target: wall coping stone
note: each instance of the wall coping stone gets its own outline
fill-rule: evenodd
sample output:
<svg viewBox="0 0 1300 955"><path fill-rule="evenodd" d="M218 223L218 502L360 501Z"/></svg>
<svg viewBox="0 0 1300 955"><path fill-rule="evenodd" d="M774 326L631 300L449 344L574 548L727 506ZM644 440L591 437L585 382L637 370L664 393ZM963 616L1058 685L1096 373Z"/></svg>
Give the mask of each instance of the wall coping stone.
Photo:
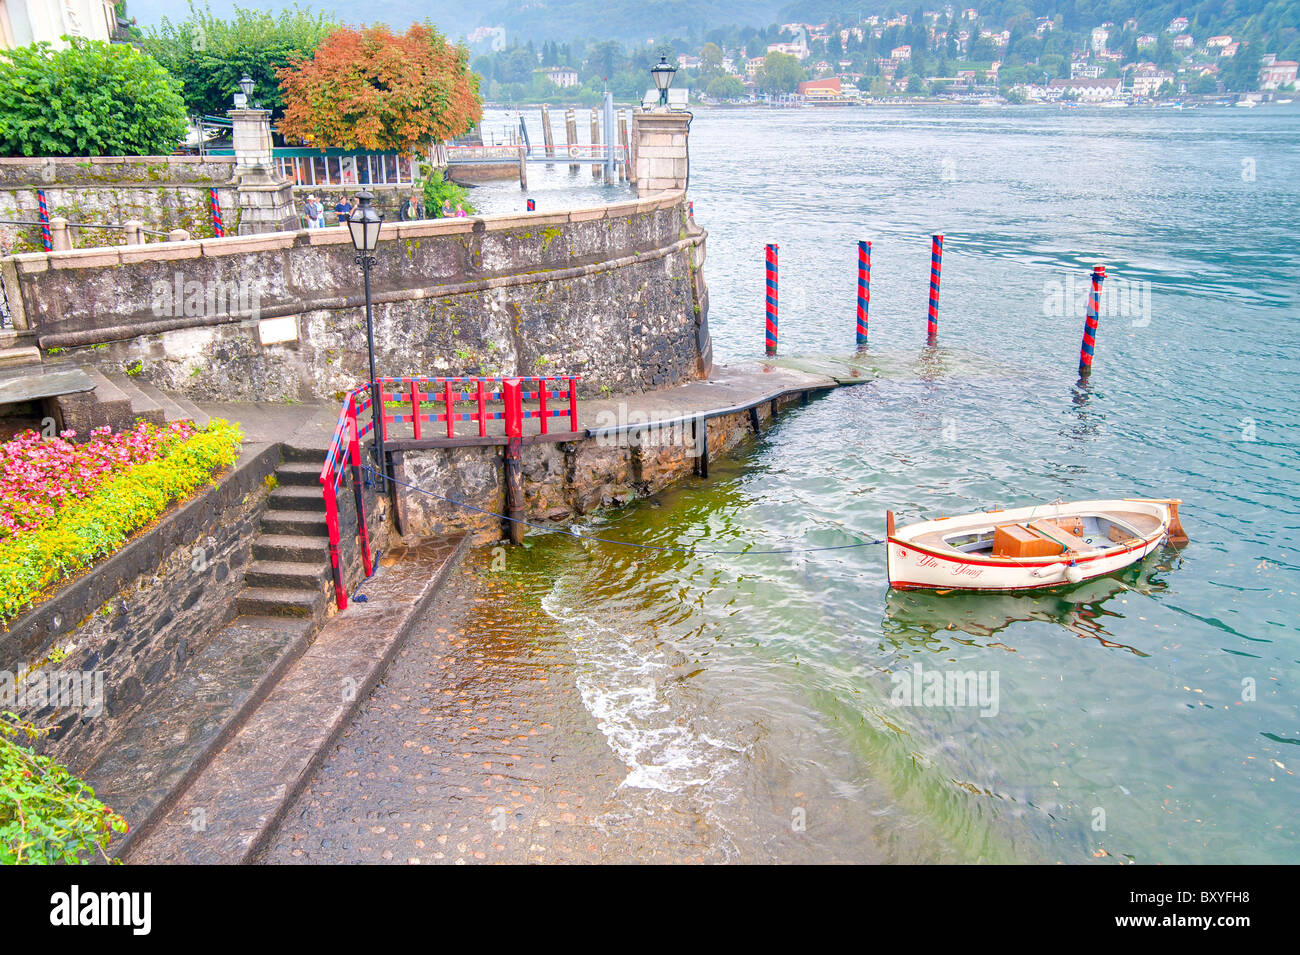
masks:
<svg viewBox="0 0 1300 955"><path fill-rule="evenodd" d="M675 189L658 192L637 200L560 212L542 211L398 223L381 235L380 242L478 231L499 232L646 213L678 206L685 200L685 190ZM165 251L170 247L189 243L147 243L134 249L129 259L124 258L123 247L113 246L53 252L31 252L12 256L24 273L40 272L48 268L85 268L133 262L196 257L187 246L179 255ZM346 228L328 227L323 229L285 231L199 240L201 257L216 257L291 248L297 245L331 245L351 242Z"/></svg>

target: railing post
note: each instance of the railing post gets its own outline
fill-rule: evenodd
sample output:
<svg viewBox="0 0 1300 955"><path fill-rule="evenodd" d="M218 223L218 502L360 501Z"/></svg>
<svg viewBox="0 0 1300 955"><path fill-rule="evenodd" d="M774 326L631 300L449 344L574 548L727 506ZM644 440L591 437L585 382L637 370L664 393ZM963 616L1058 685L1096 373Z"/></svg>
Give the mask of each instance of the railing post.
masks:
<svg viewBox="0 0 1300 955"><path fill-rule="evenodd" d="M446 413L447 435L449 439L455 437L454 402L451 379L444 380L444 399L446 407Z"/></svg>
<svg viewBox="0 0 1300 955"><path fill-rule="evenodd" d="M477 394L476 394L478 413L479 435L481 437L486 436L486 408L485 381L480 377L477 382Z"/></svg>
<svg viewBox="0 0 1300 955"><path fill-rule="evenodd" d="M413 438L416 440L421 440L421 426L419 404L419 393L418 380L412 377L410 387L410 397L412 408Z"/></svg>
<svg viewBox="0 0 1300 955"><path fill-rule="evenodd" d="M541 434L548 434L547 404L547 383L549 379L543 377L538 380L539 413L540 431Z"/></svg>
<svg viewBox="0 0 1300 955"><path fill-rule="evenodd" d="M578 380L578 376L571 376L569 379L568 395L569 399L569 417L570 431L576 433L578 429L577 426L577 403L576 384Z"/></svg>
<svg viewBox="0 0 1300 955"><path fill-rule="evenodd" d="M365 512L361 463L362 457L359 438L354 395L349 395L347 404L348 454L351 467L354 498L358 521L358 535L362 553L363 567L367 578L373 574L373 564L368 533L368 526Z"/></svg>
<svg viewBox="0 0 1300 955"><path fill-rule="evenodd" d="M503 381L503 394L505 405L504 417L507 441L504 465L506 512L509 518L507 531L512 544L522 544L524 537L524 526L522 522L524 511L521 453L522 443L522 410L521 381L517 378Z"/></svg>
<svg viewBox="0 0 1300 955"><path fill-rule="evenodd" d="M347 593L343 578L340 557L337 502L334 476L332 472L327 479L323 488L325 501L329 552L337 609L342 610L347 608Z"/></svg>

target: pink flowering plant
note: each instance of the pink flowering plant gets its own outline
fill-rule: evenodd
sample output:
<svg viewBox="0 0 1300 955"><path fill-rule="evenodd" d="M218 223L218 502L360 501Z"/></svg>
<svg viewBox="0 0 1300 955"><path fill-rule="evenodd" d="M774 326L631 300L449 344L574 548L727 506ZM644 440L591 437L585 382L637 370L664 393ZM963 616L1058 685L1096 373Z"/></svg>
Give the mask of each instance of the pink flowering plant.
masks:
<svg viewBox="0 0 1300 955"><path fill-rule="evenodd" d="M55 586L121 546L171 505L184 500L237 460L243 435L237 425L214 418L203 431L186 422L160 428L143 423L115 435L107 428L96 429L86 444L71 444L71 431L51 440L26 431L0 447L0 627Z"/></svg>
<svg viewBox="0 0 1300 955"><path fill-rule="evenodd" d="M86 443L74 444L75 431L65 431L56 438L45 439L37 431L27 430L0 447L0 541L42 525L70 501L88 497L107 480L132 466L162 457L173 447L193 436L195 429L189 421L177 421L162 429L140 420L133 429L114 434L108 426L94 429Z"/></svg>

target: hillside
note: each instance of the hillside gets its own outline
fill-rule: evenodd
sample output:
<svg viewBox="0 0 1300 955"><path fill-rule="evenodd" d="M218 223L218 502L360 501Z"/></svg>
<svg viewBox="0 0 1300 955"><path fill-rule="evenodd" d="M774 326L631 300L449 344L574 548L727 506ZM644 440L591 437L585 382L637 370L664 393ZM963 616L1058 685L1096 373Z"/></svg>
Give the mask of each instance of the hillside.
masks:
<svg viewBox="0 0 1300 955"><path fill-rule="evenodd" d="M510 39L541 41L585 37L637 42L700 33L715 26L735 24L767 25L778 17L780 0L576 0L488 0L481 4L467 4L450 0L371 0L363 6L341 0L318 0L300 5L328 12L343 22L383 22L399 27L428 18L452 38L464 37L479 26L504 27ZM185 19L187 7L176 0L128 0L129 15L146 27L164 18ZM239 6L275 9L293 5L279 0L241 0ZM228 16L236 0L210 0L209 6L218 16Z"/></svg>

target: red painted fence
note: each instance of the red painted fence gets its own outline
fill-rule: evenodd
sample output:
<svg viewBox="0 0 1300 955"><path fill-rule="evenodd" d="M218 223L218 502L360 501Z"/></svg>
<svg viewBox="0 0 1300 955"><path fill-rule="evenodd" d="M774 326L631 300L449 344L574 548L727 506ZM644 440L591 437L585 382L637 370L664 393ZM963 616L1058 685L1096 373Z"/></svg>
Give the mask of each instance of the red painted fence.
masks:
<svg viewBox="0 0 1300 955"><path fill-rule="evenodd" d="M384 442L393 440L393 426L409 426L412 441L438 440L439 446L483 443L483 439L521 437L527 433L557 437L578 432L577 393L578 376L547 376L543 377L447 378L410 377L378 379L383 407L380 417ZM320 474L326 512L331 567L337 608L347 607L347 592L341 560L341 535L338 517L338 492L350 470L358 525L358 537L366 577L374 571L362 491L363 445L375 426L369 382L347 392ZM550 423L555 418L567 418L567 430L553 431ZM469 429L456 429L459 422L472 423ZM499 431L493 426L495 421L503 422ZM526 423L537 421L536 431Z"/></svg>

